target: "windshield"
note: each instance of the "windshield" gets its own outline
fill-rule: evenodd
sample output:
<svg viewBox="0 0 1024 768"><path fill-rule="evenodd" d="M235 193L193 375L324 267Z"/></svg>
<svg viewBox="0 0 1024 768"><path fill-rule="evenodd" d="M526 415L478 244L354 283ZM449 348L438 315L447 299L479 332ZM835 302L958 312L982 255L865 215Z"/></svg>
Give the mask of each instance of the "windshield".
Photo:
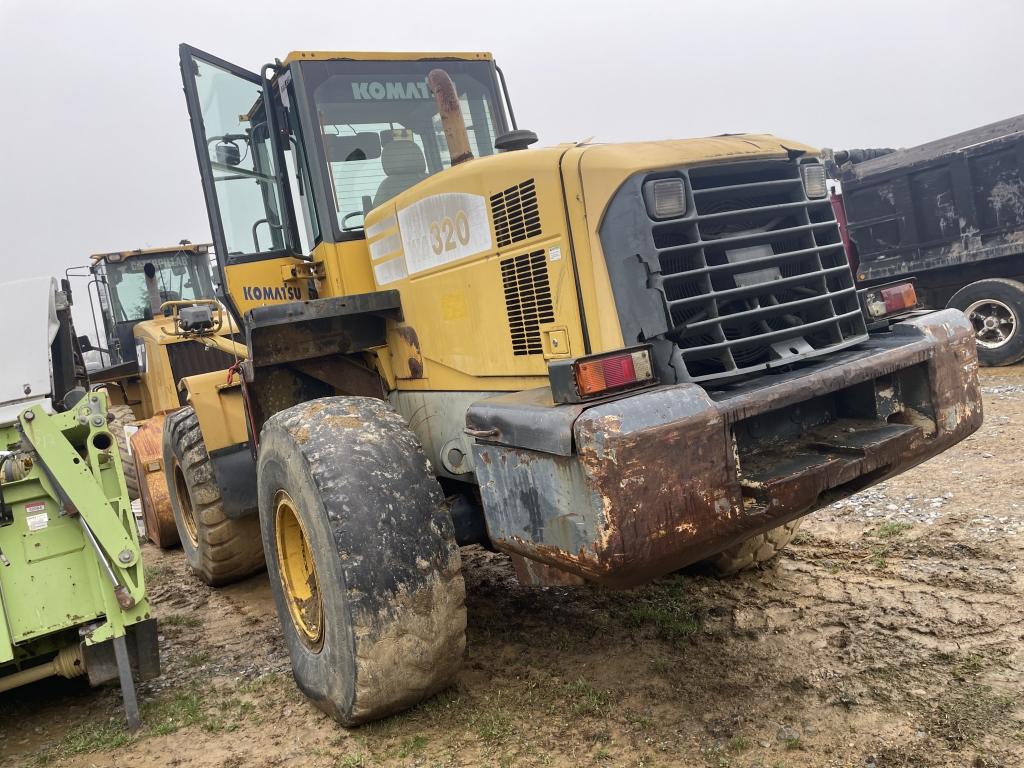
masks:
<svg viewBox="0 0 1024 768"><path fill-rule="evenodd" d="M103 302L103 311L110 314L112 323L133 322L151 318L150 305L144 271L146 264L152 264L155 269L155 278L161 302L177 300L214 299L214 292L210 275L209 256L199 253L179 253L163 255L134 257L118 263L104 262L95 269L106 285L110 303Z"/></svg>
<svg viewBox="0 0 1024 768"><path fill-rule="evenodd" d="M434 173L449 167L451 162L435 100L426 82L431 69L444 69L454 82L460 101L471 150L476 157L495 154L494 141L504 129L492 64L488 61L429 61L383 62L321 61L301 63L302 76L319 133L320 155L327 176L329 200L341 231L362 230L364 214Z"/></svg>

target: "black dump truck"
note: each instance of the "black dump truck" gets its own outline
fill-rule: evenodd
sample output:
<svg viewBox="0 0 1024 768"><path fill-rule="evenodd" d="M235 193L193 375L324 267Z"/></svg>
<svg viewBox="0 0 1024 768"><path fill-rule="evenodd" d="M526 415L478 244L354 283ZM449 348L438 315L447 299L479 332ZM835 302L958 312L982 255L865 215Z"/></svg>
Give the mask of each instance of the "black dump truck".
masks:
<svg viewBox="0 0 1024 768"><path fill-rule="evenodd" d="M845 215L846 231L858 281L868 287L908 276L914 276L919 299L928 308L954 307L964 312L975 327L979 360L986 365L1008 365L1024 359L1024 114L915 147L897 150L849 150L832 152L833 175L840 180L842 192L833 199L841 224Z"/></svg>

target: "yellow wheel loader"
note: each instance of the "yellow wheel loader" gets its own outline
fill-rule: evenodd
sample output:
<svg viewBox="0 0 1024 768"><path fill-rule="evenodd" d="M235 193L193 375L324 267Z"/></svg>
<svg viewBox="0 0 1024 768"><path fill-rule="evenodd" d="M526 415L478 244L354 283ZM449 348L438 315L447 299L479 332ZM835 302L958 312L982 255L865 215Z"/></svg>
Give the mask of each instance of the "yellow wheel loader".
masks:
<svg viewBox="0 0 1024 768"><path fill-rule="evenodd" d="M93 383L106 383L115 417L111 428L120 445L130 496L141 499L147 537L162 548L179 544L179 534L170 502L163 460L163 427L166 416L188 405L188 393L179 386L182 378L210 373L221 383L227 382L227 371L245 356L245 346L235 341L241 330L215 299L209 245L184 242L175 246L94 254L86 267L68 269L68 278L86 278L97 345L84 336L79 339L85 351L93 353L95 364L89 367ZM130 425L135 429L128 452L126 428ZM240 407L232 412L239 425L243 425ZM262 556L249 566L250 570L262 566Z"/></svg>
<svg viewBox="0 0 1024 768"><path fill-rule="evenodd" d="M211 536L222 516L208 505L214 495L239 510L255 476L259 529L278 612L298 685L317 705L344 724L361 723L409 707L450 683L461 664L466 616L458 545L476 542L510 554L520 580L533 584L589 582L614 587L634 586L706 558L728 572L774 556L808 512L924 461L969 435L982 421L972 329L959 312L918 313L912 283L856 290L827 193L824 169L814 148L765 134L611 145L573 144L530 149L537 136L516 126L501 71L488 53L295 52L255 74L183 44L181 68L225 304L244 332L247 357L240 367L245 432L205 434L224 402L222 391L186 380L199 423L168 419L169 460L184 470L178 495ZM209 465L187 454L205 443L219 489L211 488Z"/></svg>

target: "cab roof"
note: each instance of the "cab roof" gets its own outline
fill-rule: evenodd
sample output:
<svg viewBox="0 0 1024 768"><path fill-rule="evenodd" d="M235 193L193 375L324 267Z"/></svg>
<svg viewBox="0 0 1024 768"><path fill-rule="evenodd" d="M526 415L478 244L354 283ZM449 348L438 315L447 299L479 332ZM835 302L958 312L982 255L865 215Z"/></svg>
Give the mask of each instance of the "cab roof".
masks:
<svg viewBox="0 0 1024 768"><path fill-rule="evenodd" d="M120 262L131 258L161 254L191 253L204 254L210 252L214 246L208 243L198 244L187 243L170 246L126 251L120 251L91 254L90 259L95 263L106 261Z"/></svg>
<svg viewBox="0 0 1024 768"><path fill-rule="evenodd" d="M293 51L288 54L283 63L287 65L304 60L320 61L329 60L380 61L454 60L472 61L477 60L490 61L494 59L490 52L360 52L344 51L340 52L324 51Z"/></svg>

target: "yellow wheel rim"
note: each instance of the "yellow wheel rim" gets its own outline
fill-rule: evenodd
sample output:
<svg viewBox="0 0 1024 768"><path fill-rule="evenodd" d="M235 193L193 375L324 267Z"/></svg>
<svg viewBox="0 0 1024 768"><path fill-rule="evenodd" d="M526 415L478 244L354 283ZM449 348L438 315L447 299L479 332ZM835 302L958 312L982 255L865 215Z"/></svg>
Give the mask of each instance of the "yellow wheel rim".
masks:
<svg viewBox="0 0 1024 768"><path fill-rule="evenodd" d="M198 548L198 529L187 485L184 474L179 464L174 463L174 482L186 534L194 548Z"/></svg>
<svg viewBox="0 0 1024 768"><path fill-rule="evenodd" d="M285 490L278 490L274 499L276 553L282 587L291 620L300 638L309 650L318 651L323 645L323 603L315 564L305 531L291 498Z"/></svg>

